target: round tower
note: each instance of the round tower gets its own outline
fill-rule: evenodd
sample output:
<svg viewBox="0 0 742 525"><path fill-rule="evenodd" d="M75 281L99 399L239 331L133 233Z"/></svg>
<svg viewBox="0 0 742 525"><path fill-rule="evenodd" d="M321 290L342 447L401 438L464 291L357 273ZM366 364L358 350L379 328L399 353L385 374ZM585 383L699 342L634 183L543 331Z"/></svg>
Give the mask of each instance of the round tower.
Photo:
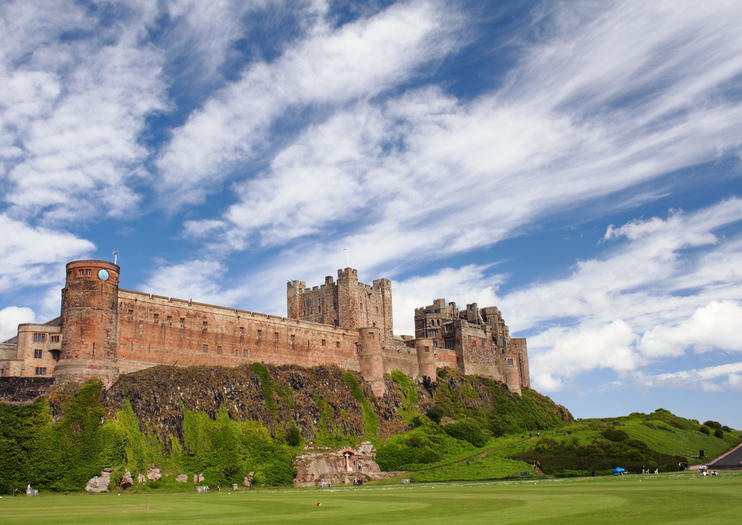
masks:
<svg viewBox="0 0 742 525"><path fill-rule="evenodd" d="M417 355L418 367L418 377L428 377L434 381L436 380L436 365L435 356L433 348L433 341L429 338L417 338L415 341L415 347Z"/></svg>
<svg viewBox="0 0 742 525"><path fill-rule="evenodd" d="M385 392L383 357L381 347L381 330L377 327L366 327L358 329L359 335L359 349L360 372L366 382L370 383L373 393L378 397L382 396Z"/></svg>
<svg viewBox="0 0 742 525"><path fill-rule="evenodd" d="M100 379L107 387L118 377L117 356L118 294L119 266L106 261L92 260L81 260L67 263L66 285L62 292L62 343L60 360L55 369L54 375L58 380L82 382L91 379Z"/></svg>

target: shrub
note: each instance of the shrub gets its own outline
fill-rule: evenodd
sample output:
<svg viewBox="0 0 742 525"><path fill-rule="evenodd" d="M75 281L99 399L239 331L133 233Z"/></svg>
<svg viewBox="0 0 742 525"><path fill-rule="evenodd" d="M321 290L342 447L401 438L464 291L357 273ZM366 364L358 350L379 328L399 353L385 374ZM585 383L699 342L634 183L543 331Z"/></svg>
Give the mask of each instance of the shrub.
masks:
<svg viewBox="0 0 742 525"><path fill-rule="evenodd" d="M461 421L444 426L443 429L447 434L457 439L461 439L470 443L476 447L481 447L486 443L488 436L476 422L469 420L463 420Z"/></svg>
<svg viewBox="0 0 742 525"><path fill-rule="evenodd" d="M286 431L286 443L290 446L297 446L301 444L302 438L300 430L296 426L292 424Z"/></svg>
<svg viewBox="0 0 742 525"><path fill-rule="evenodd" d="M724 433L722 429L721 428L717 428L714 432L714 436L718 438L723 439L724 437Z"/></svg>
<svg viewBox="0 0 742 525"><path fill-rule="evenodd" d="M439 405L433 405L427 412L427 416L433 421L438 424L439 424L442 418L445 414L445 412Z"/></svg>
<svg viewBox="0 0 742 525"><path fill-rule="evenodd" d="M720 423L712 420L710 420L703 423L706 426L713 429L721 429L722 427Z"/></svg>
<svg viewBox="0 0 742 525"><path fill-rule="evenodd" d="M706 426L701 426L699 429L700 432L707 435L710 435L710 429Z"/></svg>
<svg viewBox="0 0 742 525"><path fill-rule="evenodd" d="M622 442L626 441L630 438L627 433L621 430L618 430L614 428L606 428L601 433L605 438L611 441L618 442Z"/></svg>

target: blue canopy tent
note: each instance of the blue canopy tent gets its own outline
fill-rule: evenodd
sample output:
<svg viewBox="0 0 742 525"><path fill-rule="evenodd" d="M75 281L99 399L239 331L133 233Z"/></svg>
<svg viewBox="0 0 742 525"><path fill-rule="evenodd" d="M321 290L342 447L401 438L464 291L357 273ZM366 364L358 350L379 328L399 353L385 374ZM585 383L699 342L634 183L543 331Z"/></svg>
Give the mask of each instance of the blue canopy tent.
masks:
<svg viewBox="0 0 742 525"><path fill-rule="evenodd" d="M624 473L625 471L625 469L620 467L617 467L613 469L612 472L614 475L620 475Z"/></svg>

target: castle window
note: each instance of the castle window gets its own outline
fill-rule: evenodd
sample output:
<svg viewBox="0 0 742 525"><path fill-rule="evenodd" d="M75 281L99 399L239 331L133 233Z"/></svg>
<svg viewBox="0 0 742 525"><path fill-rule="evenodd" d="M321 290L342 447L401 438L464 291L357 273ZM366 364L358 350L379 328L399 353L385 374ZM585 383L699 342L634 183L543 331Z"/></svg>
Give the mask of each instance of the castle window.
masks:
<svg viewBox="0 0 742 525"><path fill-rule="evenodd" d="M292 347L295 347L296 343L295 339L295 335L291 334L293 335L290 335L290 343Z"/></svg>
<svg viewBox="0 0 742 525"><path fill-rule="evenodd" d="M0 376L5 376L6 374L7 373L5 368L0 368Z"/></svg>
<svg viewBox="0 0 742 525"><path fill-rule="evenodd" d="M203 344L202 347L202 352L207 353L208 353L208 346L207 344Z"/></svg>
<svg viewBox="0 0 742 525"><path fill-rule="evenodd" d="M245 333L245 331L244 327L239 327L239 335L241 338L244 337Z"/></svg>
<svg viewBox="0 0 742 525"><path fill-rule="evenodd" d="M45 342L46 338L46 334L42 333L34 333L33 338L33 342Z"/></svg>
<svg viewBox="0 0 742 525"><path fill-rule="evenodd" d="M35 367L35 375L39 376L42 375L46 375L46 371L47 371L46 367Z"/></svg>
<svg viewBox="0 0 742 525"><path fill-rule="evenodd" d="M367 336L368 339L372 339L374 338L374 334L372 333L368 333Z"/></svg>
<svg viewBox="0 0 742 525"><path fill-rule="evenodd" d="M428 353L430 352L430 348L429 346L425 346L424 349L425 352Z"/></svg>
<svg viewBox="0 0 742 525"><path fill-rule="evenodd" d="M179 319L179 324L180 328L185 328L185 318L181 317Z"/></svg>
<svg viewBox="0 0 742 525"><path fill-rule="evenodd" d="M133 309L129 309L127 312L127 318L128 320L132 320L133 319L133 315L134 313Z"/></svg>
<svg viewBox="0 0 742 525"><path fill-rule="evenodd" d="M277 342L279 341L279 332L274 332L274 341Z"/></svg>
<svg viewBox="0 0 742 525"><path fill-rule="evenodd" d="M202 331L206 331L208 328L208 323L207 321L203 321L202 326Z"/></svg>
<svg viewBox="0 0 742 525"><path fill-rule="evenodd" d="M242 356L244 357L248 357L249 353L250 352L246 349L243 349L242 352Z"/></svg>
<svg viewBox="0 0 742 525"><path fill-rule="evenodd" d="M153 316L153 320L154 324L159 324L159 314L155 313Z"/></svg>
<svg viewBox="0 0 742 525"><path fill-rule="evenodd" d="M511 366L513 366L514 362L513 363L513 359L507 359L507 364Z"/></svg>
<svg viewBox="0 0 742 525"><path fill-rule="evenodd" d="M51 335L50 337L50 341L53 342L60 342L60 336L58 335Z"/></svg>
<svg viewBox="0 0 742 525"><path fill-rule="evenodd" d="M50 350L50 353L52 357L55 361L59 361L60 355L60 350Z"/></svg>
<svg viewBox="0 0 742 525"><path fill-rule="evenodd" d="M217 346L216 349L216 353L220 355L222 354L222 348L221 346Z"/></svg>
<svg viewBox="0 0 742 525"><path fill-rule="evenodd" d="M340 342L341 341L336 341L336 348L339 349L341 345Z"/></svg>
<svg viewBox="0 0 742 525"><path fill-rule="evenodd" d="M327 340L323 339L321 341L321 346L325 347L326 345L326 341Z"/></svg>
<svg viewBox="0 0 742 525"><path fill-rule="evenodd" d="M167 316L166 320L168 325L168 326L172 326L172 316Z"/></svg>
<svg viewBox="0 0 742 525"><path fill-rule="evenodd" d="M259 341L262 337L262 330L260 329L258 329L256 333L256 337Z"/></svg>
<svg viewBox="0 0 742 525"><path fill-rule="evenodd" d="M34 352L34 358L36 358L38 359L42 358L43 352L41 349L35 349Z"/></svg>

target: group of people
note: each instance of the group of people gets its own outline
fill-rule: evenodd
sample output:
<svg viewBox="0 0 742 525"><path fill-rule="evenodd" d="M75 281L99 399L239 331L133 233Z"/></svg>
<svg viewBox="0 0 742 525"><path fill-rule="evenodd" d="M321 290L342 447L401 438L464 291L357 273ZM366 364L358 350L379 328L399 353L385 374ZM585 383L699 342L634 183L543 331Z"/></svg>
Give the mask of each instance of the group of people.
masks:
<svg viewBox="0 0 742 525"><path fill-rule="evenodd" d="M717 476L719 475L718 471L714 470L709 473L707 465L703 465L699 467L699 471L703 477L705 477L709 475L713 476Z"/></svg>
<svg viewBox="0 0 742 525"><path fill-rule="evenodd" d="M656 468L653 470L643 465L642 466L641 468L642 474L658 474L659 472L658 468Z"/></svg>

